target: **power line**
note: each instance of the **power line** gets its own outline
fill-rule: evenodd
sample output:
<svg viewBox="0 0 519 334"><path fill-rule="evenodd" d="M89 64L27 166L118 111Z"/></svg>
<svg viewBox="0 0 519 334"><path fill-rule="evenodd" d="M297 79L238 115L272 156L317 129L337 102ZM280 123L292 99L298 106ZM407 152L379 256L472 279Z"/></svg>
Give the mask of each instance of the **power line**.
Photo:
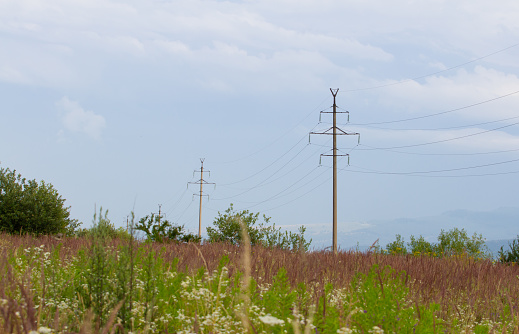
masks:
<svg viewBox="0 0 519 334"><path fill-rule="evenodd" d="M272 174L268 177L259 183L252 187L238 194L231 196L227 196L229 197L214 199L217 200L226 200L234 198L242 195L262 186L263 184L275 175L284 168L298 156L304 150L309 146L305 145L298 153L282 166Z"/></svg>
<svg viewBox="0 0 519 334"><path fill-rule="evenodd" d="M297 181L293 183L289 186L276 194L266 199L256 203L256 204L249 206L249 208L252 208L269 201L276 199L278 196L294 186L303 180L320 167L318 166L316 166L316 167L306 174L301 178Z"/></svg>
<svg viewBox="0 0 519 334"><path fill-rule="evenodd" d="M456 126L436 128L391 128L371 126L365 126L368 128L391 131L438 131L458 129L469 128L496 123L507 121L519 118L519 116L513 116L515 117L511 117L497 120L479 123L475 123L468 125Z"/></svg>
<svg viewBox="0 0 519 334"><path fill-rule="evenodd" d="M476 177L497 176L501 175L518 174L519 171L498 172L494 173L473 174L455 175L430 175L418 174L398 173L386 172L362 171L354 170L340 169L343 171L350 173L374 174L383 175L392 175L403 176L416 177L439 178L455 178ZM330 168L332 167L327 166Z"/></svg>
<svg viewBox="0 0 519 334"><path fill-rule="evenodd" d="M310 153L307 158L306 158L300 163L296 166L289 170L285 173L275 178L268 182L267 182L255 187L256 188L263 187L273 183L285 177L289 174L293 173L293 171L297 169L302 166L303 166L303 163L309 160L314 157L315 153L319 152L318 151L318 150L315 151ZM245 203L244 201L240 201L240 202ZM245 189L240 189L243 190ZM257 202L252 202L255 203Z"/></svg>
<svg viewBox="0 0 519 334"><path fill-rule="evenodd" d="M429 156L472 156L485 155L498 154L515 152L519 151L519 149L514 149L495 151L480 152L468 153L430 153L414 152L410 152L398 151L390 149L383 149L384 151L394 153L410 155ZM370 145L362 145L369 147L374 149L372 150L376 150L377 148L369 146Z"/></svg>
<svg viewBox="0 0 519 334"><path fill-rule="evenodd" d="M325 182L322 182L296 198L282 204L262 211L269 211L289 204L304 196L318 188L325 184L331 179L332 179L332 175L325 180ZM318 178L326 173L326 171L322 172L324 173L319 174L319 175L303 185L295 189L291 192L289 194L294 192L297 190L302 188L307 185L311 183ZM356 148L355 147L350 150L350 152L354 150ZM340 156L339 161L343 158L341 157ZM319 165L319 167L321 166L323 165Z"/></svg>
<svg viewBox="0 0 519 334"><path fill-rule="evenodd" d="M494 55L508 50L518 46L518 43L505 48L477 58L461 64L453 66L443 70L438 71L424 75L387 84L380 85L362 88L344 90L341 92L351 92L369 90L381 88L388 87L414 81L435 75L453 70L454 69L470 64L489 57Z"/></svg>
<svg viewBox="0 0 519 334"><path fill-rule="evenodd" d="M257 172L245 178L238 181L223 184L220 186L226 186L240 183L248 180L259 174L267 169L273 165L284 157L302 142L306 137L306 135L305 135L294 145L286 152L280 156L271 163ZM315 128L317 125L313 127Z"/></svg>
<svg viewBox="0 0 519 334"><path fill-rule="evenodd" d="M182 212L179 217L175 219L178 221L182 220L181 219L190 207L192 205L193 201L194 200L190 201L188 205Z"/></svg>
<svg viewBox="0 0 519 334"><path fill-rule="evenodd" d="M269 147L270 147L276 143L290 133L295 129L302 123L311 115L315 112L315 110L319 109L324 102L330 98L328 96L327 98L323 100L320 104L309 113L293 127L290 130L286 131L280 136L279 137L262 148L244 157L236 159L231 161L225 162L217 162L214 164L228 164L244 160L249 158L263 151Z"/></svg>
<svg viewBox="0 0 519 334"><path fill-rule="evenodd" d="M166 214L168 214L176 208L183 198L187 192L188 188L184 189L184 190L181 195L175 203L167 210Z"/></svg>
<svg viewBox="0 0 519 334"><path fill-rule="evenodd" d="M423 143L418 144L406 145L390 147L373 147L361 144L359 145L365 146L371 148L359 149L360 150L381 150L392 149L407 148L412 147L423 146L435 144L452 141L462 139L479 135L491 132L519 124L519 122L518 122L507 125L488 130L486 130L474 133L467 135L441 140Z"/></svg>
<svg viewBox="0 0 519 334"><path fill-rule="evenodd" d="M480 105L498 100L507 97L517 94L519 90L504 95L498 96L498 97L483 101L469 105L449 110L441 112L420 116L409 118L391 121L378 122L366 123L353 123L350 125L361 126L373 125L388 124L402 122L410 121L414 120L427 118L445 114L450 113L457 111L466 109Z"/></svg>
<svg viewBox="0 0 519 334"><path fill-rule="evenodd" d="M489 167L494 166L507 164L517 162L519 162L519 159L514 159L492 163L470 166L455 168L436 170L421 171L399 172L388 172L371 169L353 165L350 166L352 167L366 170L364 171L352 171L355 172L365 173L372 174L376 174L399 175L425 174L440 173L458 171L473 169ZM349 171L349 169L340 169L345 171ZM326 166L327 168L331 168L330 166Z"/></svg>
<svg viewBox="0 0 519 334"><path fill-rule="evenodd" d="M289 204L303 197L312 192L316 189L327 183L328 182L321 182L316 186L312 188L306 192L299 196L289 201L277 206L264 210L262 211L270 211ZM328 181L333 177L328 177L326 181ZM308 184L312 182L318 178L314 178L311 182L307 183ZM324 173L323 173L318 176L324 175Z"/></svg>

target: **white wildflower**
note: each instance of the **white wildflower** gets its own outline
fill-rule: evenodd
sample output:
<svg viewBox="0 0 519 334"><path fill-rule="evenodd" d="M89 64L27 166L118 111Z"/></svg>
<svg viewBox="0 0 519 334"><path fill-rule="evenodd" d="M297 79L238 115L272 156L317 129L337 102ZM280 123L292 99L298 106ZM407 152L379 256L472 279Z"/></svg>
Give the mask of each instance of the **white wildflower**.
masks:
<svg viewBox="0 0 519 334"><path fill-rule="evenodd" d="M384 334L384 330L378 327L379 326L374 326L370 331L369 329L369 333L376 334Z"/></svg>
<svg viewBox="0 0 519 334"><path fill-rule="evenodd" d="M38 333L47 334L52 333L52 329L45 327L39 327L38 329Z"/></svg>
<svg viewBox="0 0 519 334"><path fill-rule="evenodd" d="M271 325L280 325L284 324L284 321L280 319L278 319L274 317L269 314L267 314L267 315L259 317L259 320L266 324Z"/></svg>

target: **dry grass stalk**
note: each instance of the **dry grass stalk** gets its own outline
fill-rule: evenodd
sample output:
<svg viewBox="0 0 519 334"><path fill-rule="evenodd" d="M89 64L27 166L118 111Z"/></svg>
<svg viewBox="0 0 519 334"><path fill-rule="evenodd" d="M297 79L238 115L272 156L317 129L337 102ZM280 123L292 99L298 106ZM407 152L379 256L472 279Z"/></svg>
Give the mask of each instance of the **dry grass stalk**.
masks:
<svg viewBox="0 0 519 334"><path fill-rule="evenodd" d="M238 218L240 223L242 238L242 242L240 246L242 249L242 256L241 260L244 274L242 278L241 288L242 288L241 298L243 301L243 306L241 311L239 314L243 327L248 334L252 329L255 333L256 332L249 319L250 297L250 290L251 268L251 247L249 235L246 227L242 220Z"/></svg>

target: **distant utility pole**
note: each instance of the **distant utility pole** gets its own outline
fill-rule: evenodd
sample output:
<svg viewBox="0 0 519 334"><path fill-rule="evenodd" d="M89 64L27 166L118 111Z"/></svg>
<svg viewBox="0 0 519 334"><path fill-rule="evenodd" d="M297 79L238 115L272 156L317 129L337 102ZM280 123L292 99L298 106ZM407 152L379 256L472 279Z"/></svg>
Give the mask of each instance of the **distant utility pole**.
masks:
<svg viewBox="0 0 519 334"><path fill-rule="evenodd" d="M158 215L158 221L160 225L160 221L162 217L161 214L161 208L162 204L158 204L159 208Z"/></svg>
<svg viewBox="0 0 519 334"><path fill-rule="evenodd" d="M333 112L320 111L322 112L319 114L326 113L333 113L333 126L327 130L323 132L310 132L309 138L311 134L333 135L333 143L332 154L321 154L321 156L333 156L333 241L332 246L334 254L337 254L337 156L348 156L348 160L350 155L346 154L337 154L337 135L355 135L359 136L359 143L360 141L360 134L352 132L350 133L344 131L336 126L336 118L338 113L345 113L349 114L348 111L341 112L337 112L336 100L336 96L339 90L340 89L330 89L333 97ZM321 120L321 114L320 117Z"/></svg>
<svg viewBox="0 0 519 334"><path fill-rule="evenodd" d="M203 178L204 170L203 164L205 159L201 157L200 162L201 160L201 167L199 171L195 171L195 173L200 172L200 176L201 176L200 180L196 182L190 182L187 184L199 184L200 186L200 190L198 194L194 194L193 193L193 197L198 195L200 197L199 216L199 231L198 236L201 237L201 231L202 211L202 200L203 196L205 196L209 197L209 195L204 194L203 191L203 185L206 184L214 184L215 186L215 183L206 182ZM209 175L210 175L210 171L207 171Z"/></svg>

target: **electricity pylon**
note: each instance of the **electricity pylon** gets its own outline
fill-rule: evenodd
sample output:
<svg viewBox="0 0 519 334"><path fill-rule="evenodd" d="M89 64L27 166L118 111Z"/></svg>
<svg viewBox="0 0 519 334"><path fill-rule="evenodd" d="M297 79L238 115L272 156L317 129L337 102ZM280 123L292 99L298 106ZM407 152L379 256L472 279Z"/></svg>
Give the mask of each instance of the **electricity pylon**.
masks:
<svg viewBox="0 0 519 334"><path fill-rule="evenodd" d="M320 120L322 113L333 113L333 126L327 130L323 132L309 132L309 139L311 134L333 135L333 143L332 154L321 154L321 156L333 156L333 238L332 247L334 254L337 254L337 156L348 156L349 161L349 154L337 154L337 135L355 135L359 136L359 143L360 141L360 134L353 132L346 132L336 126L336 118L338 113L350 113L347 111L341 112L337 112L336 100L336 96L339 90L339 89L330 89L333 97L333 111L331 112L321 111L320 116ZM349 114L348 118L349 121Z"/></svg>
<svg viewBox="0 0 519 334"><path fill-rule="evenodd" d="M200 186L200 190L198 194L194 194L193 193L193 197L198 195L200 197L199 216L199 231L198 235L201 239L201 231L202 211L202 200L203 196L207 196L209 199L209 195L204 194L203 191L203 185L206 184L214 184L215 186L215 183L206 182L203 178L204 169L203 164L205 159L201 157L200 162L201 160L201 167L199 171L194 171L194 173L200 172L201 177L199 181L195 182L188 182L188 186L190 184L199 184ZM210 175L210 171L207 171L209 175Z"/></svg>

